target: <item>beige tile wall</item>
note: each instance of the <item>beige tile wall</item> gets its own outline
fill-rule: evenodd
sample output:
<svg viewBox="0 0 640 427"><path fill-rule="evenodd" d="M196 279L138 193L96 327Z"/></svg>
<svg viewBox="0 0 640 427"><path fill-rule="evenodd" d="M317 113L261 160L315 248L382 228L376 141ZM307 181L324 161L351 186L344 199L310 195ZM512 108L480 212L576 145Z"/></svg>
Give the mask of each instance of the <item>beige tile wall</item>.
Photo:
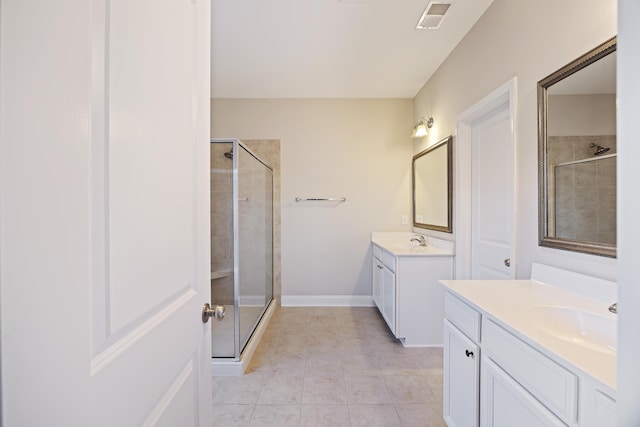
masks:
<svg viewBox="0 0 640 427"><path fill-rule="evenodd" d="M558 168L550 167L548 171L549 193L549 230L555 230L555 237L595 242L616 244L616 158L608 158L596 161ZM607 136L557 136L548 138L548 155L550 166L577 160L593 158L594 148L588 146L592 143L610 148L606 154L616 153L616 135Z"/></svg>

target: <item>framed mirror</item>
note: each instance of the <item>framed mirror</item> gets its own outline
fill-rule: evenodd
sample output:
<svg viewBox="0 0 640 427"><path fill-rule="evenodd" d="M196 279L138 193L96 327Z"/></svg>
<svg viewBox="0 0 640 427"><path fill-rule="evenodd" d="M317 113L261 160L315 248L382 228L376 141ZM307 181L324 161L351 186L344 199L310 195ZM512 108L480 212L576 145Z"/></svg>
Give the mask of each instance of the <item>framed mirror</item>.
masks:
<svg viewBox="0 0 640 427"><path fill-rule="evenodd" d="M412 164L413 198L413 225L416 227L452 233L452 152L453 138L449 136L414 156Z"/></svg>
<svg viewBox="0 0 640 427"><path fill-rule="evenodd" d="M616 258L616 170L617 166L616 129L616 36L538 82L539 196L539 246L549 247Z"/></svg>

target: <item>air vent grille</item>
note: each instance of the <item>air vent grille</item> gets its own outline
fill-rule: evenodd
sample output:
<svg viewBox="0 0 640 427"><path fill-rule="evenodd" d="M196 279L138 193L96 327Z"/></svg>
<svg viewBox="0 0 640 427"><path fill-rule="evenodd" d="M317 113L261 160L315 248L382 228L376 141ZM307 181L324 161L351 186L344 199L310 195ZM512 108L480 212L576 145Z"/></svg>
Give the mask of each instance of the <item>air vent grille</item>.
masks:
<svg viewBox="0 0 640 427"><path fill-rule="evenodd" d="M418 29L435 29L439 28L442 23L446 14L449 10L452 4L444 2L432 2L434 1L428 3L428 4L421 16L416 27Z"/></svg>

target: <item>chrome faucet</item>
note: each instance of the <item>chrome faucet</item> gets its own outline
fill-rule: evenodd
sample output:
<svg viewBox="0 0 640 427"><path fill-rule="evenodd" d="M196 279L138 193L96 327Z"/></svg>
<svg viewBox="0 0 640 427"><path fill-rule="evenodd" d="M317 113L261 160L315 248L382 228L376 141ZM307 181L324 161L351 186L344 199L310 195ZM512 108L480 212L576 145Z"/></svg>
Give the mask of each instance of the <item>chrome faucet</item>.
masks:
<svg viewBox="0 0 640 427"><path fill-rule="evenodd" d="M617 303L618 302L614 303L608 307L608 311L612 313L617 314Z"/></svg>
<svg viewBox="0 0 640 427"><path fill-rule="evenodd" d="M420 246L427 246L427 242L424 235L417 234L409 241L414 241L418 242Z"/></svg>

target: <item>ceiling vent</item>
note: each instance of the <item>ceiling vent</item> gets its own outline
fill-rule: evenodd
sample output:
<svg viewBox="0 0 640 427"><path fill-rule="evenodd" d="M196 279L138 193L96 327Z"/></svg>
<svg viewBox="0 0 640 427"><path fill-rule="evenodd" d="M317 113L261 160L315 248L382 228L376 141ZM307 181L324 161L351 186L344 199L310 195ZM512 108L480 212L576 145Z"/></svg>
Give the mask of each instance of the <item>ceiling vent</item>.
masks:
<svg viewBox="0 0 640 427"><path fill-rule="evenodd" d="M452 4L447 2L442 2L430 1L421 16L416 27L418 29L435 29L439 28L442 23L446 14L449 10Z"/></svg>

